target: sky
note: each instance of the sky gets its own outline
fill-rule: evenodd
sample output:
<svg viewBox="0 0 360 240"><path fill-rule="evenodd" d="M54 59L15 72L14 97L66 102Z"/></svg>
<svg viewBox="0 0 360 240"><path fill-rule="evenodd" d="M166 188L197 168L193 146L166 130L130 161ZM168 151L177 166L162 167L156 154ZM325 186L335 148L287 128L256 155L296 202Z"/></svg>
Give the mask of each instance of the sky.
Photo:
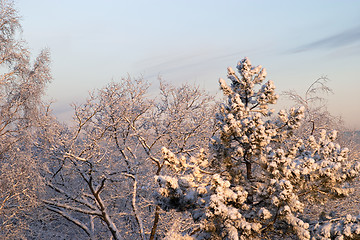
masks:
<svg viewBox="0 0 360 240"><path fill-rule="evenodd" d="M333 115L342 117L349 128L360 129L360 74L356 73L360 70L360 1L320 0L284 1L255 0L251 1L235 0L214 1L192 0L85 0L15 0L17 9L22 17L23 36L35 57L43 48L49 48L51 53L53 80L47 90L47 96L54 101L53 108L59 119L71 119L71 103L82 103L90 91L101 88L111 81L117 81L124 77L142 77L150 82L156 88L159 76L164 80L178 85L184 83L194 83L214 94L219 94L218 78L226 78L226 69L229 65L234 68L240 59L247 56L254 65L261 65L267 69L269 79L274 81L278 93L289 90L295 90L301 95L319 77L326 76L330 79L328 86L333 89L334 94L327 96L329 110Z"/></svg>

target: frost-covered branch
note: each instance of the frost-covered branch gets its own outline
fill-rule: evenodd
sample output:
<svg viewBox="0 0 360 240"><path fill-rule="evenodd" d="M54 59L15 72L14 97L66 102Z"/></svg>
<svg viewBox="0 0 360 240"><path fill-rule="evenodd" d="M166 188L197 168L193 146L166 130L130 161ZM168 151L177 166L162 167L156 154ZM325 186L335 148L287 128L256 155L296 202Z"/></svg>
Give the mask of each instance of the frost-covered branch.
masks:
<svg viewBox="0 0 360 240"><path fill-rule="evenodd" d="M68 220L72 222L78 226L86 232L86 233L90 238L91 239L95 239L93 231L92 231L83 223L79 220L71 216L71 215L64 211L61 211L60 209L49 206L48 207L49 210L59 214Z"/></svg>

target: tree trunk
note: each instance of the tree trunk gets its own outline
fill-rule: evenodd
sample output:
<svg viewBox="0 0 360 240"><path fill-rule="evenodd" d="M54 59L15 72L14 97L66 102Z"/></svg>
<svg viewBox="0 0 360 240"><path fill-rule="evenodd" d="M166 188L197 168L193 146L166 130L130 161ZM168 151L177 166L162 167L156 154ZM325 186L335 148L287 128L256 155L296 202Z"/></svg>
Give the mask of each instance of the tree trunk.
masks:
<svg viewBox="0 0 360 240"><path fill-rule="evenodd" d="M157 231L157 226L159 219L160 212L160 208L161 207L157 206L156 207L155 213L153 226L151 230L151 234L149 240L153 240L155 239L156 229Z"/></svg>

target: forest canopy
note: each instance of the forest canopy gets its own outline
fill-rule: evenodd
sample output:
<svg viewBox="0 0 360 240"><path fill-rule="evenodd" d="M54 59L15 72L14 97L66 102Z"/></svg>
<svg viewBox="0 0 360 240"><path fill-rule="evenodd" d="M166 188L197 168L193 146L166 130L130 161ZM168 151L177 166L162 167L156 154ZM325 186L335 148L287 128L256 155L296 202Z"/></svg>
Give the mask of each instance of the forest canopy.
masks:
<svg viewBox="0 0 360 240"><path fill-rule="evenodd" d="M51 78L49 50L44 49L34 59L21 36L20 18L12 2L6 0L0 2L0 190L0 239L263 239L360 239L360 216L358 211L359 183L359 142L326 108L319 93L330 91L324 77L316 80L303 95L292 90L280 95L276 93L274 82L268 79L265 67L252 65L248 58L240 59L234 71L230 66L227 70L227 80L219 79L219 86L224 98L219 99L194 84L175 85L160 79L159 96L148 95L150 83L144 79L128 77L110 83L98 90L91 92L83 103L73 105L73 119L67 123L60 122L52 111L52 106L43 99ZM288 97L294 106L277 112L272 108L280 97Z"/></svg>

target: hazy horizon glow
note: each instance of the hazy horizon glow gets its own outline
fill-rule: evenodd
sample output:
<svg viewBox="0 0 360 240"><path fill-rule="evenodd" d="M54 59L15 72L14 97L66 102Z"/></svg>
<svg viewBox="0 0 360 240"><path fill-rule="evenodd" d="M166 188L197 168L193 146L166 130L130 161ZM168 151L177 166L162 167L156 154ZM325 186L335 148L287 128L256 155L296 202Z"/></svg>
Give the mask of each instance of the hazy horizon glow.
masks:
<svg viewBox="0 0 360 240"><path fill-rule="evenodd" d="M162 0L144 1L106 0L102 1L38 0L17 0L16 5L22 18L23 36L35 56L43 47L48 47L52 55L52 67L54 79L48 89L48 96L56 101L53 108L58 116L66 116L71 109L70 103L83 101L91 90L100 88L112 81L128 75L135 77L142 76L156 86L158 76L173 83L194 82L215 94L218 90L218 78L225 78L228 65L234 67L241 58L247 56L254 65L261 65L267 68L268 78L274 81L278 92L294 89L302 94L312 82L324 75L330 79L329 85L335 93L329 97L329 110L334 115L341 116L349 127L360 129L360 77L357 73L360 60L360 2L327 0L311 1L204 1L168 1Z"/></svg>

